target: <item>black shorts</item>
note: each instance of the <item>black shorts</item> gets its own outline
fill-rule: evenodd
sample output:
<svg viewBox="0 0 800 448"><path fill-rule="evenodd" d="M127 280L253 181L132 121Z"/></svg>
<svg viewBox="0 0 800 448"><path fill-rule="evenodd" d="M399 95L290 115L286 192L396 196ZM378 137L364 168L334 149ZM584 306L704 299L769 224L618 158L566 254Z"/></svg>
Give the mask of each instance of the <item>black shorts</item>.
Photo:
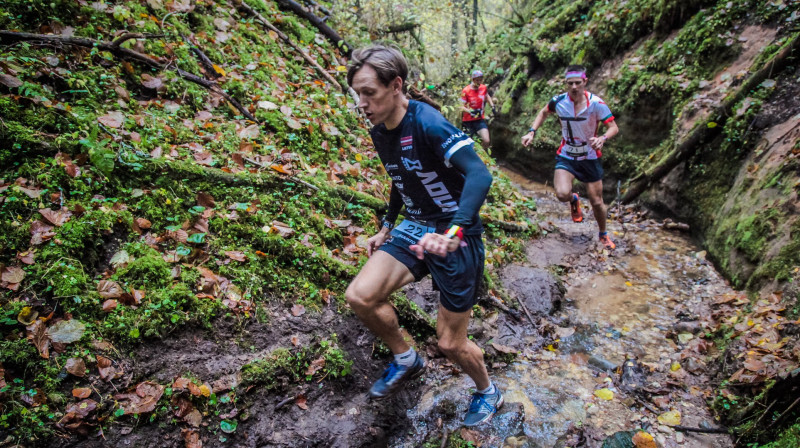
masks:
<svg viewBox="0 0 800 448"><path fill-rule="evenodd" d="M560 156L556 156L556 163L555 170L562 169L571 173L580 181L586 183L596 182L602 180L603 174L603 169L600 159L572 160Z"/></svg>
<svg viewBox="0 0 800 448"><path fill-rule="evenodd" d="M479 286L482 281L485 258L485 254L482 235L464 235L464 245L442 257L427 253L422 261L408 248L412 243L406 239L394 235L378 249L387 253L405 265L414 276L416 282L430 273L433 281L434 287L440 291L440 302L445 309L454 312L465 312L469 310L477 303Z"/></svg>
<svg viewBox="0 0 800 448"><path fill-rule="evenodd" d="M462 128L468 135L473 136L477 135L478 131L482 129L489 129L485 119L479 119L481 120L467 121L462 121Z"/></svg>

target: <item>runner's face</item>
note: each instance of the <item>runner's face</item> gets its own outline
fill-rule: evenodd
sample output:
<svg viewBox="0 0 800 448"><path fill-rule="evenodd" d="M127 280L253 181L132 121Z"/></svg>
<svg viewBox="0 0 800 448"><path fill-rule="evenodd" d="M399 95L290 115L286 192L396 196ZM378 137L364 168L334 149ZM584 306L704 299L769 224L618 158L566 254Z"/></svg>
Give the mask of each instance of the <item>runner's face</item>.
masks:
<svg viewBox="0 0 800 448"><path fill-rule="evenodd" d="M581 78L577 77L571 77L566 79L567 89L571 97L577 97L583 94L585 87L586 83L586 79Z"/></svg>
<svg viewBox="0 0 800 448"><path fill-rule="evenodd" d="M477 88L478 87L481 85L483 78L481 77L477 77L472 79L472 85Z"/></svg>
<svg viewBox="0 0 800 448"><path fill-rule="evenodd" d="M399 76L386 87L381 83L375 70L370 65L364 65L361 69L357 71L353 78L353 83L352 87L359 96L359 100L358 107L362 109L368 119L375 125L384 123L400 105L398 99L402 94L401 88L402 82Z"/></svg>

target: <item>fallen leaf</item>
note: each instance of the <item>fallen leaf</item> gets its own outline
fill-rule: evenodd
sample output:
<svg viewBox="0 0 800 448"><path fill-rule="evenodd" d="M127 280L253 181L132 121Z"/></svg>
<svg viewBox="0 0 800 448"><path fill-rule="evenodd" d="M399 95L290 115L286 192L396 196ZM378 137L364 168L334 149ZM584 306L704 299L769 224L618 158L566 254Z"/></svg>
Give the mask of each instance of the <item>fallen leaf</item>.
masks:
<svg viewBox="0 0 800 448"><path fill-rule="evenodd" d="M305 307L301 304L294 304L291 309L291 313L293 316L298 317L304 314L305 312Z"/></svg>
<svg viewBox="0 0 800 448"><path fill-rule="evenodd" d="M300 408L304 410L308 410L307 401L306 397L303 394L299 395L295 398L295 404Z"/></svg>
<svg viewBox="0 0 800 448"><path fill-rule="evenodd" d="M37 320L31 325L26 327L28 340L30 340L38 350L42 358L49 359L50 340L47 333L45 324L43 320Z"/></svg>
<svg viewBox="0 0 800 448"><path fill-rule="evenodd" d="M86 372L86 366L84 360L81 358L69 358L65 364L65 370L69 373L75 376L80 377L84 377ZM79 398L85 398L84 396Z"/></svg>
<svg viewBox="0 0 800 448"><path fill-rule="evenodd" d="M25 271L21 268L14 266L7 266L2 270L2 274L0 276L3 282L12 283L20 283L24 279L26 275Z"/></svg>
<svg viewBox="0 0 800 448"><path fill-rule="evenodd" d="M191 429L183 428L181 431L181 435L183 439L185 444L185 448L202 448L202 441L200 437L200 433L195 429Z"/></svg>
<svg viewBox="0 0 800 448"><path fill-rule="evenodd" d="M287 120L287 125L292 129L298 130L302 128L303 127L301 123L295 119L290 117L287 117L286 122Z"/></svg>
<svg viewBox="0 0 800 448"><path fill-rule="evenodd" d="M16 88L22 86L23 82L17 77L2 73L0 73L0 83L10 88Z"/></svg>
<svg viewBox="0 0 800 448"><path fill-rule="evenodd" d="M87 326L82 322L76 319L61 320L47 329L47 330L51 340L58 343L70 343L78 341L84 334Z"/></svg>
<svg viewBox="0 0 800 448"><path fill-rule="evenodd" d="M258 124L253 124L246 127L242 128L237 131L237 135L242 139L256 139L260 133L260 129Z"/></svg>
<svg viewBox="0 0 800 448"><path fill-rule="evenodd" d="M109 280L102 280L98 283L97 290L100 296L107 299L119 298L124 291L120 285L116 282Z"/></svg>
<svg viewBox="0 0 800 448"><path fill-rule="evenodd" d="M109 313L115 309L117 309L116 308L118 304L117 300L113 299L109 299L105 301L104 301L102 305L102 309L104 312Z"/></svg>
<svg viewBox="0 0 800 448"><path fill-rule="evenodd" d="M120 405L125 415L130 414L141 414L150 412L154 410L158 401L164 393L165 387L153 382L146 381L138 384L134 393L120 394L115 395L115 399L120 400Z"/></svg>
<svg viewBox="0 0 800 448"><path fill-rule="evenodd" d="M35 254L33 250L29 250L27 251L21 252L17 254L16 258L22 262L23 263L29 265L33 265L35 261L34 258L35 258Z"/></svg>
<svg viewBox="0 0 800 448"><path fill-rule="evenodd" d="M680 425L681 421L681 413L677 409L672 411L668 411L659 415L658 418L658 422L665 425L671 426L675 426Z"/></svg>
<svg viewBox="0 0 800 448"><path fill-rule="evenodd" d="M607 388L603 388L594 391L594 395L599 398L605 400L612 400L614 396L614 392Z"/></svg>
<svg viewBox="0 0 800 448"><path fill-rule="evenodd" d="M89 397L93 391L89 388L76 388L71 391L73 392L72 393L73 397L80 399L84 399Z"/></svg>
<svg viewBox="0 0 800 448"><path fill-rule="evenodd" d="M312 376L318 372L318 371L324 367L326 362L324 357L321 357L311 362L307 369L305 373L306 376Z"/></svg>
<svg viewBox="0 0 800 448"><path fill-rule="evenodd" d="M281 105L283 106L280 106L280 110L285 116L290 117L292 114L292 109L289 107L285 105Z"/></svg>
<svg viewBox="0 0 800 448"><path fill-rule="evenodd" d="M658 448L658 446L652 435L644 431L640 431L632 437L632 441L636 448Z"/></svg>
<svg viewBox="0 0 800 448"><path fill-rule="evenodd" d="M163 87L164 85L162 78L158 77L154 77L146 73L141 75L142 85L148 88L157 90Z"/></svg>
<svg viewBox="0 0 800 448"><path fill-rule="evenodd" d="M226 250L225 255L231 259L242 262L245 262L247 259L245 254L241 251L227 251Z"/></svg>
<svg viewBox="0 0 800 448"><path fill-rule="evenodd" d="M68 209L64 208L62 210L56 211L49 209L40 209L39 211L46 221L58 227L62 226L66 222L68 221L72 214Z"/></svg>
<svg viewBox="0 0 800 448"><path fill-rule="evenodd" d="M114 111L99 117L98 116L97 120L104 125L113 128L117 128L121 127L124 121L124 116L122 112L118 111Z"/></svg>
<svg viewBox="0 0 800 448"><path fill-rule="evenodd" d="M203 192L199 192L196 197L197 204L201 206L212 210L215 206L215 200L212 195Z"/></svg>
<svg viewBox="0 0 800 448"><path fill-rule="evenodd" d="M36 320L38 316L39 312L34 310L29 306L25 306L20 312L17 317L18 322L19 322L26 326L32 325Z"/></svg>
<svg viewBox="0 0 800 448"><path fill-rule="evenodd" d="M279 221L273 221L270 229L270 233L278 233L281 237L286 238L290 236L294 233L294 230L288 225Z"/></svg>

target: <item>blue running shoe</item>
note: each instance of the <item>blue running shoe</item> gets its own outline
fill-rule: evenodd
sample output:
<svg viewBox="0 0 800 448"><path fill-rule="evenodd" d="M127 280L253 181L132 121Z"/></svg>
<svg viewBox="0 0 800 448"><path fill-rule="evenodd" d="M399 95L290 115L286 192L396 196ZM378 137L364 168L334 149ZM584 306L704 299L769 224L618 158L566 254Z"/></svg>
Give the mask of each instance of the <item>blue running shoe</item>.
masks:
<svg viewBox="0 0 800 448"><path fill-rule="evenodd" d="M503 396L499 388L495 384L495 393L491 394L485 394L477 393L473 394L472 400L464 421L464 426L471 427L490 420L495 413L501 408L504 403Z"/></svg>
<svg viewBox="0 0 800 448"><path fill-rule="evenodd" d="M389 397L399 390L404 383L417 378L424 372L425 364L422 358L417 354L412 366L405 366L399 365L393 360L383 374L373 385L369 392L371 398L377 400Z"/></svg>

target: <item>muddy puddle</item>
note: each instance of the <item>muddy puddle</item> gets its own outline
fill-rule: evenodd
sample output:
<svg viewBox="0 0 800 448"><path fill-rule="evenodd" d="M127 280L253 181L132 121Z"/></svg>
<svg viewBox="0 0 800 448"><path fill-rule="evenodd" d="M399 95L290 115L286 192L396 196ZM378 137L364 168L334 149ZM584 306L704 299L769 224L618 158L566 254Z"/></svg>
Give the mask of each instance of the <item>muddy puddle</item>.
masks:
<svg viewBox="0 0 800 448"><path fill-rule="evenodd" d="M490 376L505 392L505 406L491 423L470 432L459 426L469 400L468 388L474 386L467 376L430 368L416 406L407 412L413 430L391 439L390 447L415 447L434 436L457 435L482 447L514 447L599 446L603 439L618 432L645 428L662 447L723 447L734 446L727 435L675 431L670 425L704 428L717 426L705 403L711 393L703 357L687 358L681 350L695 338L690 330L692 315L717 296L731 289L704 256L704 252L684 234L670 232L646 217L638 220L613 215L609 225L618 248L610 254L597 245L597 227L584 198L584 223L572 223L566 205L558 202L552 189L507 171L523 192L537 199L537 218L549 232L544 238L529 243L527 264L517 269L543 269L557 274L566 289L561 306L549 314L539 315L537 325L527 325L525 334L548 328L551 344L520 348L521 356L509 364L495 364ZM663 420L680 414L680 422ZM518 280L502 274L505 283ZM626 364L631 367L614 372L618 366Z"/></svg>

